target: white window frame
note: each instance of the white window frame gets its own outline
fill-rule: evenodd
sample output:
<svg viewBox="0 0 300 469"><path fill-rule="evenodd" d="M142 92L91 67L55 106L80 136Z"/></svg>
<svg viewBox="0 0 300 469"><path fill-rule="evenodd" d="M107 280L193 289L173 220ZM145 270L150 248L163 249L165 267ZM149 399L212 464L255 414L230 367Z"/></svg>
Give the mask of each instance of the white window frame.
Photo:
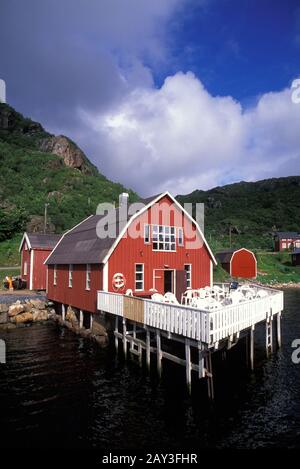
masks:
<svg viewBox="0 0 300 469"><path fill-rule="evenodd" d="M135 276L134 281L135 291L144 291L144 264L142 263L135 263ZM136 288L137 284L137 282L142 284L142 288ZM137 279L137 274L142 274L142 279ZM142 266L142 270L137 271L137 266Z"/></svg>
<svg viewBox="0 0 300 469"><path fill-rule="evenodd" d="M69 288L72 288L73 284L73 264L69 264L69 285L68 283Z"/></svg>
<svg viewBox="0 0 300 469"><path fill-rule="evenodd" d="M27 276L28 272L28 263L26 260L24 263L23 271L23 275L26 276Z"/></svg>
<svg viewBox="0 0 300 469"><path fill-rule="evenodd" d="M56 286L57 284L57 264L54 265L53 280L53 285Z"/></svg>
<svg viewBox="0 0 300 469"><path fill-rule="evenodd" d="M182 227L178 227L177 229L178 235L178 246L183 247L184 245L184 232Z"/></svg>
<svg viewBox="0 0 300 469"><path fill-rule="evenodd" d="M159 252L176 252L176 226L160 225L154 224L156 225L152 225L152 251ZM174 249L165 249L166 245L170 246L174 245ZM158 244L158 249L154 248L154 244ZM157 241L154 240L154 235L157 235ZM170 241L166 241L166 237L170 237ZM163 245L163 248L159 248L159 245ZM160 242L160 236L162 236L162 240ZM173 229L173 234L172 232Z"/></svg>
<svg viewBox="0 0 300 469"><path fill-rule="evenodd" d="M86 290L89 291L91 290L91 264L86 264Z"/></svg>
<svg viewBox="0 0 300 469"><path fill-rule="evenodd" d="M191 263L187 263L185 264L184 265L184 270L185 270L187 274L186 278L187 282L187 288L192 288L192 265ZM189 269L186 269L186 267L189 267Z"/></svg>
<svg viewBox="0 0 300 469"><path fill-rule="evenodd" d="M151 225L147 224L145 224L144 227L144 243L146 244L150 244L151 242ZM146 229L148 229L148 241L146 241Z"/></svg>

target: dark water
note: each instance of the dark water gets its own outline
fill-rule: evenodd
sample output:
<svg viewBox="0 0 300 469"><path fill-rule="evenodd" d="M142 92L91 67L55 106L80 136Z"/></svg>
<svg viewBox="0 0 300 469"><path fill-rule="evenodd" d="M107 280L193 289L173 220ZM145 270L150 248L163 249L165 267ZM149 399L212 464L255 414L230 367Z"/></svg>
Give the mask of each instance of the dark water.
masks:
<svg viewBox="0 0 300 469"><path fill-rule="evenodd" d="M214 366L216 377L216 401L211 405L207 398L205 381L199 384L195 380L191 399L186 392L184 382L184 370L172 365L165 366L161 384L157 381L154 371L150 377L132 361L123 362L121 355L117 358L112 347L104 350L53 324L40 325L6 332L0 331L0 337L6 339L8 356L6 365L0 365L0 420L2 432L0 446L94 448L105 450L128 449L163 449L174 450L212 448L300 447L300 365L294 365L291 360L291 342L296 338L300 338L300 291L290 290L285 293L285 310L282 323L283 348L267 361L264 356L263 327L256 334L256 369L252 374L245 364L245 343L241 340L239 345L230 351L226 361L222 361L220 355L215 355Z"/></svg>

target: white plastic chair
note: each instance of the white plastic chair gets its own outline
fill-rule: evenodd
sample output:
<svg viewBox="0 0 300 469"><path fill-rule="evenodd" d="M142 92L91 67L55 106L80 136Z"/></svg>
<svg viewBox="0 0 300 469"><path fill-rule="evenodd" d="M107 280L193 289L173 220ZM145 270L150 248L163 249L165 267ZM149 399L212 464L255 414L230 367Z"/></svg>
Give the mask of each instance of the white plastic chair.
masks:
<svg viewBox="0 0 300 469"><path fill-rule="evenodd" d="M133 292L132 289L127 289L125 293L125 295L129 296L133 296Z"/></svg>
<svg viewBox="0 0 300 469"><path fill-rule="evenodd" d="M179 304L179 303L175 295L171 292L166 292L164 296L164 302L167 303L175 304Z"/></svg>
<svg viewBox="0 0 300 469"><path fill-rule="evenodd" d="M155 301L160 302L164 302L164 297L163 295L158 293L154 293L151 297L152 300Z"/></svg>

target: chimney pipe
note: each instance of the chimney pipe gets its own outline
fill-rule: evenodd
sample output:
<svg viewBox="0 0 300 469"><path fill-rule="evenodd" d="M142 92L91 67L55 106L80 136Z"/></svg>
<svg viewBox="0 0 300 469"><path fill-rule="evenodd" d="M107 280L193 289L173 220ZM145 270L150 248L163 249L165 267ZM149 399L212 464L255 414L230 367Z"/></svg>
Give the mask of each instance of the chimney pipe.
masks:
<svg viewBox="0 0 300 469"><path fill-rule="evenodd" d="M119 195L119 207L126 206L128 205L128 202L129 194L124 192Z"/></svg>

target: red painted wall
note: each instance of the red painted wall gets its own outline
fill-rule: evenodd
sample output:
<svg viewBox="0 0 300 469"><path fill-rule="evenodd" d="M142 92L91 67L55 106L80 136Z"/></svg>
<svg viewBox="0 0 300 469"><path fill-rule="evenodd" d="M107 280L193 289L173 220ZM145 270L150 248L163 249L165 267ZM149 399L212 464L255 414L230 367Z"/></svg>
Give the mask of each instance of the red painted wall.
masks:
<svg viewBox="0 0 300 469"><path fill-rule="evenodd" d="M274 251L278 252L279 251L292 250L295 248L299 248L300 246L300 239L298 238L288 238L284 239L275 239L274 244Z"/></svg>
<svg viewBox="0 0 300 469"><path fill-rule="evenodd" d="M256 269L256 263L254 255L250 252L246 250L240 250L233 254L231 261L231 274L233 277L250 278L255 278L257 274Z"/></svg>
<svg viewBox="0 0 300 469"><path fill-rule="evenodd" d="M47 269L45 265L44 266L44 262L50 254L51 250L36 250L35 248L33 256L33 284L32 286L33 290L46 290L46 281Z"/></svg>
<svg viewBox="0 0 300 469"><path fill-rule="evenodd" d="M57 286L53 285L54 271L54 265L48 266L48 291L47 295L49 299L66 305L70 305L84 311L92 312L96 312L97 309L96 304L97 290L102 290L102 265L96 264L91 266L91 290L86 290L86 265L73 265L73 285L71 289L69 286L69 265L57 265Z"/></svg>
<svg viewBox="0 0 300 469"><path fill-rule="evenodd" d="M152 250L152 244L145 244L143 237L134 239L129 236L123 238L115 249L108 261L108 291L115 291L112 285L113 275L119 272L123 273L126 279L126 285L119 293L125 292L129 287L137 295L149 293L149 289L153 287L153 269L164 269L167 264L169 269L184 270L184 264L192 264L192 288L199 288L210 284L210 256L207 249L202 243L194 225L190 221L185 228L187 236L184 240L184 247L179 247L177 242L176 252L157 252ZM69 265L57 265L57 285L53 286L54 265L48 266L48 299L90 312L96 312L97 290L103 289L102 276L102 264L91 265L91 291L85 291L86 279L86 265L73 265L73 288L68 288L69 270ZM184 219L181 211L177 208L176 215L172 214L169 221L165 220L158 207L154 214L157 218L153 224L158 224L176 226L184 226ZM145 270L144 292L135 292L135 263L143 263ZM130 225L131 234L135 228L143 230L143 224L153 220L148 220L149 210ZM169 206L172 202L166 197L160 201L159 206L165 203ZM193 245L188 247L188 241L191 245L197 241L197 249L193 249ZM157 279L156 289L160 290L162 286Z"/></svg>
<svg viewBox="0 0 300 469"><path fill-rule="evenodd" d="M21 251L21 276L22 280L25 280L27 284L27 288L29 289L30 279L30 251L25 249L26 244L26 240L23 244ZM24 274L24 265L26 261L27 263L27 275Z"/></svg>
<svg viewBox="0 0 300 469"><path fill-rule="evenodd" d="M185 229L189 239L185 238L183 247L176 245L176 252L161 252L152 250L152 244L145 244L143 237L137 239L123 238L115 249L108 262L108 291L114 291L113 284L113 277L115 273L121 273L125 276L126 282L124 292L128 289L132 289L135 295L145 294L149 293L149 289L153 288L153 269L164 269L166 264L168 269L184 270L184 264L192 264L192 288L199 288L210 284L210 256L207 249L202 243L194 225L189 221ZM149 210L136 219L135 225L138 229L142 226L142 233L144 223L167 225L179 227L184 227L184 218L181 211L177 209L175 214L171 214L170 222L163 220L163 216L157 208L156 214L157 218L156 223L151 220ZM144 292L135 291L135 263L140 263L144 264ZM155 280L155 288L162 294L163 281L162 277L163 271L156 273L162 278ZM169 207L172 202L168 197L164 197L157 205L167 204ZM198 246L195 250L187 244L189 240L192 241L198 240Z"/></svg>

